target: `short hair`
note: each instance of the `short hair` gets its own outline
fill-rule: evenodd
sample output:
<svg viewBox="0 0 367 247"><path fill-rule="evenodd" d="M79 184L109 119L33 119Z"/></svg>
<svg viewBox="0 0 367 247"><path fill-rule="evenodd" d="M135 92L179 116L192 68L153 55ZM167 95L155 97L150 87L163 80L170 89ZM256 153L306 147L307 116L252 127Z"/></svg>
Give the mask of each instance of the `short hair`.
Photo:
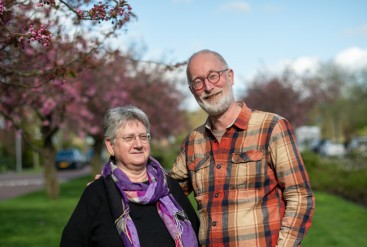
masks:
<svg viewBox="0 0 367 247"><path fill-rule="evenodd" d="M221 55L217 52L208 49L204 49L202 50L201 50L192 54L188 60L186 70L186 74L188 82L190 82L190 78L189 65L190 64L192 59L198 55L203 54L211 54L215 56L223 65L227 70L229 67L226 61L223 57L222 55Z"/></svg>
<svg viewBox="0 0 367 247"><path fill-rule="evenodd" d="M109 109L106 113L104 117L104 137L111 140L115 139L117 133L119 129L123 126L129 121L138 121L142 123L145 127L148 133L150 132L150 125L149 120L146 114L140 109L132 105L128 105L124 106L121 106Z"/></svg>

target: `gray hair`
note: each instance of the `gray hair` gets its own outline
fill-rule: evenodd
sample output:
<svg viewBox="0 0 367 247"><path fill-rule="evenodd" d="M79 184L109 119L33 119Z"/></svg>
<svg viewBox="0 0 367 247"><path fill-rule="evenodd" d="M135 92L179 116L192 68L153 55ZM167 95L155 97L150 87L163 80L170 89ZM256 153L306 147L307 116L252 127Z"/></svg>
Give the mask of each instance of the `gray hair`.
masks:
<svg viewBox="0 0 367 247"><path fill-rule="evenodd" d="M211 54L215 56L222 64L227 70L229 67L226 61L223 57L223 56L216 52L208 49L204 49L194 53L194 54L190 55L192 56L188 59L186 70L186 74L188 82L189 83L190 83L190 79L191 75L189 71L189 64L190 64L192 59L198 55L203 54Z"/></svg>
<svg viewBox="0 0 367 247"><path fill-rule="evenodd" d="M109 109L106 113L104 119L104 137L111 140L115 139L117 133L119 129L123 126L129 121L138 121L142 123L146 128L148 133L150 132L150 125L149 120L146 114L140 109L136 107L131 105L122 106Z"/></svg>

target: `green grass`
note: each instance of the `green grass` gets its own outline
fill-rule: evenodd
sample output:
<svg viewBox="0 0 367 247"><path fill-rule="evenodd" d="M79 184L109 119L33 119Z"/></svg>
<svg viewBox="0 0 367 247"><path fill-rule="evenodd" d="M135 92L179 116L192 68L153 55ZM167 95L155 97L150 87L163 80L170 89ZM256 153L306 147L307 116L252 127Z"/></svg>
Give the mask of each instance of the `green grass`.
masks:
<svg viewBox="0 0 367 247"><path fill-rule="evenodd" d="M316 205L313 219L313 223L302 244L303 247L312 247L316 246L329 247L343 247L366 246L366 232L367 212L367 208L345 200L339 197L324 193L319 193L315 192L316 200Z"/></svg>
<svg viewBox="0 0 367 247"><path fill-rule="evenodd" d="M58 246L63 228L70 216L87 182L91 181L91 177L87 176L61 185L61 194L59 200L51 200L47 199L43 191L33 193L13 199L0 202L0 246L15 247L31 246L44 247L49 247ZM303 242L302 247L312 247L317 246L330 247L366 246L365 225L367 221L367 208L358 205L332 195L316 192L316 208L312 226Z"/></svg>
<svg viewBox="0 0 367 247"><path fill-rule="evenodd" d="M60 198L56 200L51 200L47 199L45 192L41 191L33 193L10 200L0 202L0 246L15 247L33 246L36 247L48 247L59 246L60 239L62 230L78 201L82 192L86 186L87 182L92 180L90 177L85 177L61 185Z"/></svg>

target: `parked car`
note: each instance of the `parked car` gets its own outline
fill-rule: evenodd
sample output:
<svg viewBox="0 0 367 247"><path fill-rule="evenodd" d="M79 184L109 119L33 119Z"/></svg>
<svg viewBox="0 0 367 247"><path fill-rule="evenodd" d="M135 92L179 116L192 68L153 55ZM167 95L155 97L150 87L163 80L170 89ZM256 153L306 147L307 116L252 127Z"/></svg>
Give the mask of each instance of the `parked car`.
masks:
<svg viewBox="0 0 367 247"><path fill-rule="evenodd" d="M346 150L343 144L330 141L331 140L324 140L320 146L319 149L319 151L322 156L331 157L342 157L346 154Z"/></svg>
<svg viewBox="0 0 367 247"><path fill-rule="evenodd" d="M80 169L84 167L84 166L88 164L88 160L86 156L87 155L82 154L80 150L76 149L65 149L67 150L62 150L57 153L55 158L55 162L56 168L60 170L63 169Z"/></svg>
<svg viewBox="0 0 367 247"><path fill-rule="evenodd" d="M351 139L347 146L347 150L349 154L355 154L360 155L364 157L367 157L367 136L361 136L359 137L355 137Z"/></svg>
<svg viewBox="0 0 367 247"><path fill-rule="evenodd" d="M310 142L311 151L318 153L322 156L327 157L343 157L346 153L346 149L344 145L344 144L331 141L332 140L323 139L321 140L316 140L311 143Z"/></svg>

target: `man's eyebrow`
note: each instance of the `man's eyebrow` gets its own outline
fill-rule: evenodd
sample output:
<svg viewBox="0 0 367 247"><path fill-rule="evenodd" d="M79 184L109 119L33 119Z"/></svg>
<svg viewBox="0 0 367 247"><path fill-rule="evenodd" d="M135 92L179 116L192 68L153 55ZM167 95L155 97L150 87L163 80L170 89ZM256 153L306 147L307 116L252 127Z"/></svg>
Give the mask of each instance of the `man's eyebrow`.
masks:
<svg viewBox="0 0 367 247"><path fill-rule="evenodd" d="M205 75L207 76L197 76L192 78L191 80L193 80L197 78L205 78L212 72L217 72L217 70L212 69L210 70L209 70L207 74Z"/></svg>

